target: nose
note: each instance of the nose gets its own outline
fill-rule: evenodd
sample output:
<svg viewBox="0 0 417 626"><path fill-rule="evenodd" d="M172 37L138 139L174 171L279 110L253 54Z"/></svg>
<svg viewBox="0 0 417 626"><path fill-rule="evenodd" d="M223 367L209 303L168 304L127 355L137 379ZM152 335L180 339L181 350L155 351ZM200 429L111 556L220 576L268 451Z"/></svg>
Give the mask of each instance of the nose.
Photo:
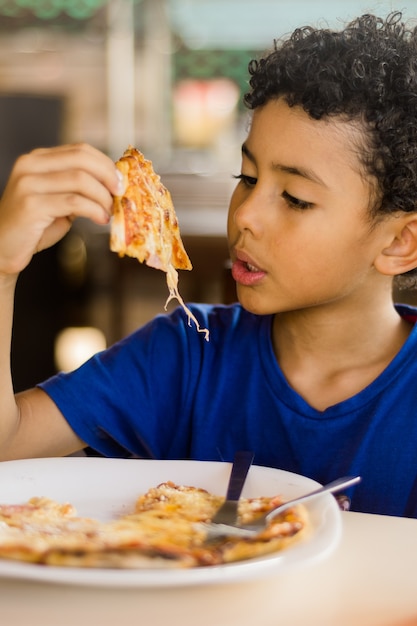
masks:
<svg viewBox="0 0 417 626"><path fill-rule="evenodd" d="M229 232L238 233L242 233L248 230L256 238L261 235L264 228L262 214L262 202L261 195L254 189L249 192L243 193L237 187L235 191L232 195L229 208L228 221L228 226Z"/></svg>

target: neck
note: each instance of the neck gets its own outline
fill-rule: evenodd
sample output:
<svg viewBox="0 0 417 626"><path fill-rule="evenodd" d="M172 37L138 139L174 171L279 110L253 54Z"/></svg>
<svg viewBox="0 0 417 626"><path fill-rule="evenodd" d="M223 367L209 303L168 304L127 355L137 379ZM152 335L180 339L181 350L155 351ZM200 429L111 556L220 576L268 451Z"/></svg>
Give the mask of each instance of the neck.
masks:
<svg viewBox="0 0 417 626"><path fill-rule="evenodd" d="M391 298L372 297L371 302L365 307L330 306L313 308L307 310L276 314L273 327L273 346L279 364L290 385L314 407L323 410L356 394L372 382L387 366L401 348L410 333L411 326L399 317L393 306Z"/></svg>

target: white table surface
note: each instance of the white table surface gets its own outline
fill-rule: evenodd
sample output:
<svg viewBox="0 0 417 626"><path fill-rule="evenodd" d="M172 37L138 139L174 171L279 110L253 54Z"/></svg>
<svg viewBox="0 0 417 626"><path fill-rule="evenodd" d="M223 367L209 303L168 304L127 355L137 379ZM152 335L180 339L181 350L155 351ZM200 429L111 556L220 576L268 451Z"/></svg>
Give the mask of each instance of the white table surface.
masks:
<svg viewBox="0 0 417 626"><path fill-rule="evenodd" d="M417 520L353 513L343 513L343 534L341 543L335 551L324 560L264 579L221 585L181 588L149 589L130 589L94 588L6 579L0 579L0 623L9 626L62 626L139 624L149 626L320 626L417 626Z"/></svg>

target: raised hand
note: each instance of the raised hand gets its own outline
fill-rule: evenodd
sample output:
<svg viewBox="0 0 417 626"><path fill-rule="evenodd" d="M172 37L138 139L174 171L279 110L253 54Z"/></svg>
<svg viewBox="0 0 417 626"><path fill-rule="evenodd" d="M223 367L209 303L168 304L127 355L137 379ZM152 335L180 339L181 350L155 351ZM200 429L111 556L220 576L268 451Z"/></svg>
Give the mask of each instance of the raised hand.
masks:
<svg viewBox="0 0 417 626"><path fill-rule="evenodd" d="M115 166L110 158L88 144L73 144L53 148L37 149L18 158L11 173L3 195L0 201L0 274L17 274L28 265L34 253L51 246L61 239L68 232L74 217L85 217L98 224L106 224L110 218L112 206L112 196L122 192L122 184Z"/></svg>

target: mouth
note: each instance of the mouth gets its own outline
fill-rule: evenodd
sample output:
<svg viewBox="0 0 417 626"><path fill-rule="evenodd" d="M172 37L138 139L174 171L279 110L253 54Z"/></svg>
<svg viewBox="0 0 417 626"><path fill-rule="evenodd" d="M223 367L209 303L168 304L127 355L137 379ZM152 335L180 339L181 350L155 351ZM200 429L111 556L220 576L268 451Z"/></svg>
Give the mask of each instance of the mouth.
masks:
<svg viewBox="0 0 417 626"><path fill-rule="evenodd" d="M240 284L246 286L253 286L261 282L266 275L266 271L255 264L254 261L245 254L239 252L236 255L236 259L232 265L232 275L235 281Z"/></svg>
<svg viewBox="0 0 417 626"><path fill-rule="evenodd" d="M265 270L258 265L254 259L245 252L235 249L235 253L236 261L242 263L249 271L258 272L265 272Z"/></svg>
<svg viewBox="0 0 417 626"><path fill-rule="evenodd" d="M256 267L256 266L251 264L247 262L244 262L245 265L248 271L253 272L259 272L261 271L260 268Z"/></svg>

